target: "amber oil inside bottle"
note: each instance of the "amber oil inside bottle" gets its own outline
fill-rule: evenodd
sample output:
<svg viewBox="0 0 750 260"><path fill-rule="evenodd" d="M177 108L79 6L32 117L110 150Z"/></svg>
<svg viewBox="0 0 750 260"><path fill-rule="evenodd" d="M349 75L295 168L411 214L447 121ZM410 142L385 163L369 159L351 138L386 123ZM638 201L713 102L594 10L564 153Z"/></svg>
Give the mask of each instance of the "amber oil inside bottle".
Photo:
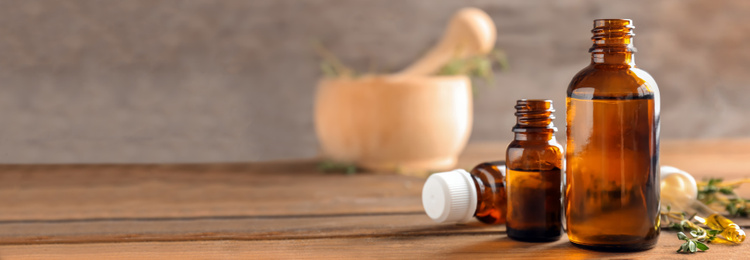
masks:
<svg viewBox="0 0 750 260"><path fill-rule="evenodd" d="M477 191L477 195L478 201L475 216L479 221L489 224L502 224L506 223L506 214L507 200L505 186L505 177L502 172L497 167L501 165L505 165L503 161L497 161L482 163L473 168L470 173L474 179L475 184Z"/></svg>
<svg viewBox="0 0 750 260"><path fill-rule="evenodd" d="M506 182L508 202L507 213L507 233L510 238L523 241L539 242L554 241L560 238L562 230L561 180L562 176L562 147L554 137L555 128L552 121L554 109L550 100L518 100L516 107L517 124L513 127L515 138L508 147L506 160L507 170Z"/></svg>
<svg viewBox="0 0 750 260"><path fill-rule="evenodd" d="M592 55L591 64L576 75L569 85L567 96L567 131L565 208L568 236L572 243L588 249L615 251L634 251L652 248L656 243L659 233L659 179L658 175L659 95L656 84L649 74L635 67L633 56L635 49L632 44L632 21L625 19L603 19L594 21Z"/></svg>

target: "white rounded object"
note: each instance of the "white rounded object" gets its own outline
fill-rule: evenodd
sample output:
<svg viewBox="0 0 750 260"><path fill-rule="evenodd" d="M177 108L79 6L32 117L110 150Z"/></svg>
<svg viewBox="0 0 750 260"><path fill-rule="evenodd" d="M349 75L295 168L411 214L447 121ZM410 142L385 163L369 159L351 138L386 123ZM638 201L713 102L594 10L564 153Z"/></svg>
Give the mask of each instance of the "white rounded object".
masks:
<svg viewBox="0 0 750 260"><path fill-rule="evenodd" d="M452 222L467 222L473 217L477 206L477 193L474 181L471 176L467 171L460 169L451 171L433 174L427 180L424 185L422 193L422 201L425 211L430 218L439 223Z"/></svg>
<svg viewBox="0 0 750 260"><path fill-rule="evenodd" d="M660 170L661 170L660 184L662 200L666 202L685 204L697 199L698 191L696 180L687 172L671 166L661 166ZM666 204L663 201L662 204Z"/></svg>

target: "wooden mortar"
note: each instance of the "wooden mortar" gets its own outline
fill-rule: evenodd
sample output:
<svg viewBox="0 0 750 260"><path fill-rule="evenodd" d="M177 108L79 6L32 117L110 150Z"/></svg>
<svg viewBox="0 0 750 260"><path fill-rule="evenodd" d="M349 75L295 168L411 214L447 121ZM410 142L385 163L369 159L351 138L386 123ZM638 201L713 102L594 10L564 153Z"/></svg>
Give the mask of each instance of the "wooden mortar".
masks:
<svg viewBox="0 0 750 260"><path fill-rule="evenodd" d="M465 76L404 76L382 75L357 78L332 78L319 80L315 102L315 123L317 135L324 154L328 159L340 162L350 162L369 170L382 173L396 173L418 176L426 176L435 171L448 170L455 166L457 157L466 145L472 126L472 92L470 79Z"/></svg>

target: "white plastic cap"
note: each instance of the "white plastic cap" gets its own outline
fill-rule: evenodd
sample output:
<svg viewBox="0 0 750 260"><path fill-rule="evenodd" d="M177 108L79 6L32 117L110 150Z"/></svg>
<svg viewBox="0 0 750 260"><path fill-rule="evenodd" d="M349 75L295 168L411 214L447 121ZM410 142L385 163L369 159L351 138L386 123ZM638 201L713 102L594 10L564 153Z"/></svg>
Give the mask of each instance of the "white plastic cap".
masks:
<svg viewBox="0 0 750 260"><path fill-rule="evenodd" d="M430 218L439 223L448 222L467 222L472 218L476 210L477 204L477 193L474 181L471 176L467 171L460 169L451 171L433 174L427 180L424 185L422 193L422 201L425 211Z"/></svg>

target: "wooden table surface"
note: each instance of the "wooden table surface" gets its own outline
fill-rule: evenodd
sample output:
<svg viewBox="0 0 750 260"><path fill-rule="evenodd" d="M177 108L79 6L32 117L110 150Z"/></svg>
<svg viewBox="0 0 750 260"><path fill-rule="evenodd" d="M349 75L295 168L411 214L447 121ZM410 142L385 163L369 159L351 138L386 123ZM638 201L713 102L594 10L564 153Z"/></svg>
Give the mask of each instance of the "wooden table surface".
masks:
<svg viewBox="0 0 750 260"><path fill-rule="evenodd" d="M311 258L462 258L687 258L744 259L750 252L750 241L736 246L712 244L709 251L690 256L674 253L680 243L673 231L663 231L656 248L645 252L627 253L611 253L588 251L574 247L565 239L551 243L525 243L507 239L503 225L484 225L477 222L462 225L433 223L423 212L420 195L424 178L384 174L362 173L352 175L318 172L315 159L284 162L252 163L144 165L0 165L0 259L54 258L59 259L125 259L206 258L214 259ZM737 140L663 141L661 163L684 169L697 177L716 176L732 179L750 176L750 139ZM462 156L459 167L468 168L479 162L504 158L505 143L471 144ZM734 219L745 228L750 228L750 219ZM745 196L750 198L750 185L740 191Z"/></svg>

